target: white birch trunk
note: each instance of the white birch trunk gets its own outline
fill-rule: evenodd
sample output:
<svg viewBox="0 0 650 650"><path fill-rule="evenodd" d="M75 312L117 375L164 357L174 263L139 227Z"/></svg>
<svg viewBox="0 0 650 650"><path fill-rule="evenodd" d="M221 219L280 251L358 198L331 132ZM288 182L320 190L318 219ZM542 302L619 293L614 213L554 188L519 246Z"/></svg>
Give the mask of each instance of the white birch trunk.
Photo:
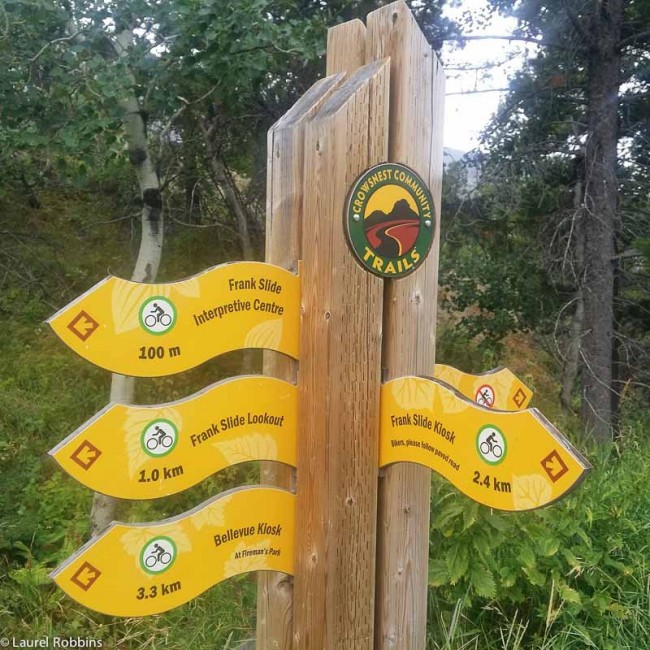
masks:
<svg viewBox="0 0 650 650"><path fill-rule="evenodd" d="M118 102L123 114L123 121L128 143L129 157L137 177L142 197L142 230L140 248L131 279L137 282L145 282L150 283L155 281L161 259L163 239L163 226L162 203L159 180L149 153L145 123L135 93L131 93ZM95 536L101 533L115 518L117 499L95 492L91 513L91 535ZM126 404L133 403L135 384L135 378L113 373L111 383L110 402L118 401ZM118 58L126 58L132 38L131 29L125 29L116 36L114 44ZM135 89L135 79L129 71L130 86Z"/></svg>

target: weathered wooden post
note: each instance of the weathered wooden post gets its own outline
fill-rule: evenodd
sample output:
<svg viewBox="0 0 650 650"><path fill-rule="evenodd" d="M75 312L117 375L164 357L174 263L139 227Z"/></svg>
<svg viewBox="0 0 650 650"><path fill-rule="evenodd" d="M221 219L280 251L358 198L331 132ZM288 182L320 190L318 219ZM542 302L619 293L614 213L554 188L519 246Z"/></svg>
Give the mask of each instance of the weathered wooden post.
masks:
<svg viewBox="0 0 650 650"><path fill-rule="evenodd" d="M301 243L303 201L304 133L306 124L320 105L341 83L343 74L331 76L316 83L269 131L267 146L266 261L296 273L301 255ZM257 647L272 650L291 647L293 604L293 576L271 572L261 572L258 579L257 635ZM264 353L264 374L297 383L298 362L290 357L271 353ZM295 490L295 470L289 466L270 462L261 464L261 483Z"/></svg>
<svg viewBox="0 0 650 650"><path fill-rule="evenodd" d="M300 395L301 414L298 456L298 503L294 648L338 648L375 647L364 634L374 634L365 617L376 598L349 588L335 592L336 576L353 575L357 566L332 563L333 546L343 549L350 542L348 558L358 555L359 538L337 530L340 507L345 513L345 477L337 475L339 447L328 435L341 435L331 425L351 417L362 408L371 414L377 403L359 404L347 389L357 383L361 375L330 379L339 383L349 406L343 414L338 400L331 401L324 372L329 366L327 356L338 351L344 360L355 354L348 336L355 327L350 315L330 306L330 276L352 292L356 282L364 281L364 272L355 265L342 240L341 222L345 195L357 175L374 164L388 160L405 163L419 173L432 189L435 205L435 234L431 254L423 269L403 280L386 282L382 308L372 308L377 324L383 321L384 345L381 365L386 378L430 372L434 364L440 196L442 171L442 120L444 100L444 77L436 58L405 3L399 1L368 15L368 28L358 19L336 26L328 31L327 72L354 75L364 64L390 57L390 108L383 134L388 136L388 149L349 172L342 186L331 186L346 167L346 158L357 145L349 126L337 125L337 135L321 129L315 143L319 146L333 138L347 142L347 150L339 149L338 160L328 151L315 151L316 162L328 155L327 185L322 185L323 175L308 179L309 151L305 161L304 217L311 211L327 231L310 236L307 229L303 235L303 307L302 342L310 341L311 352L301 352L300 381L310 378L312 387L302 383ZM379 485L380 494L377 549L378 556L375 635L377 648L424 648L426 620L430 470L419 465L401 464L387 468ZM311 255L318 264L323 245L345 254L336 264L328 258L317 272L313 269ZM280 599L267 600L267 611L281 615L291 604ZM334 199L323 209L311 190L330 194ZM351 632L335 623L350 608L355 614L348 617ZM369 374L364 380L371 395L377 388L377 378ZM325 292L309 301L305 289ZM285 648L275 637L275 643L261 648ZM327 501L326 488L340 499ZM347 332L335 331L347 319ZM301 535L309 536L301 553ZM318 377L308 375L312 362ZM300 492L301 483L309 492L306 497ZM306 129L313 132L317 126L311 122ZM358 466L363 458L349 459ZM377 118L370 116L374 127L378 127ZM329 429L319 425L319 421L329 423ZM319 403L310 401L320 394Z"/></svg>
<svg viewBox="0 0 650 650"><path fill-rule="evenodd" d="M430 374L435 362L436 313L438 276L438 261L443 143L444 75L439 62L404 2L398 1L370 14L368 18L367 60L391 56L391 94L389 160L404 163L420 174L428 183L435 205L435 237L429 257L417 272L400 280L387 281L384 308L384 339L383 362L385 380L406 375ZM386 468L380 481L379 510L376 649L425 649L426 626L431 471L422 465L399 463Z"/></svg>
<svg viewBox="0 0 650 650"><path fill-rule="evenodd" d="M361 269L350 254L341 225L347 192L358 175L370 166L385 159L387 152L388 63L378 62L357 70L324 104L307 127L305 142L305 190L303 205L302 315L300 356L298 465L293 647L332 649L369 649L373 647L375 552L381 337L382 281Z"/></svg>

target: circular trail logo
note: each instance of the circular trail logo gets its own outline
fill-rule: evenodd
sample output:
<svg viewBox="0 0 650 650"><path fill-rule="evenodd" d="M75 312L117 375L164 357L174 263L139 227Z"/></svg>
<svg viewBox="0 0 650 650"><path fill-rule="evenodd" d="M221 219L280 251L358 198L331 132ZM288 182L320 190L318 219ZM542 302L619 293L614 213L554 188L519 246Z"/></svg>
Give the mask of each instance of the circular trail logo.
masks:
<svg viewBox="0 0 650 650"><path fill-rule="evenodd" d="M170 453L174 448L178 440L178 432L174 423L166 419L159 419L151 422L144 428L141 438L141 444L142 448L149 456L156 457L164 456Z"/></svg>
<svg viewBox="0 0 650 650"><path fill-rule="evenodd" d="M149 540L144 546L140 554L140 560L141 568L148 573L153 574L159 574L169 569L175 561L177 553L176 545L171 538L164 536L160 536Z"/></svg>
<svg viewBox="0 0 650 650"><path fill-rule="evenodd" d="M153 296L145 301L140 308L139 319L142 328L149 333L157 335L164 334L173 328L176 320L176 310L172 302L167 298L160 296Z"/></svg>
<svg viewBox="0 0 650 650"><path fill-rule="evenodd" d="M348 196L345 219L349 244L359 263L370 272L381 277L398 278L412 273L424 262L430 250L435 230L435 220L432 197L424 182L417 173L404 165L393 163L383 163L367 170L356 180Z"/></svg>
<svg viewBox="0 0 650 650"><path fill-rule="evenodd" d="M502 462L506 456L507 446L505 437L500 429L493 425L485 425L479 430L476 441L477 450L482 459L487 463L491 465L496 465Z"/></svg>

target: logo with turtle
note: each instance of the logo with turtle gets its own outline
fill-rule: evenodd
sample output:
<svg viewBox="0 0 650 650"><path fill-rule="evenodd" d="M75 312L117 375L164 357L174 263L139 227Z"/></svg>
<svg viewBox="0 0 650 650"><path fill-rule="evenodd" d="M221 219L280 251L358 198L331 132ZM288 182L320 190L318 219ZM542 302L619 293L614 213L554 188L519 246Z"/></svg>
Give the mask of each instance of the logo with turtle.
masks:
<svg viewBox="0 0 650 650"><path fill-rule="evenodd" d="M426 259L433 241L435 229L435 219L432 197L422 178L413 170L404 165L395 163L383 163L367 170L357 179L349 193L346 209L346 226L350 246L359 263L369 271L381 277L398 278L414 272Z"/></svg>

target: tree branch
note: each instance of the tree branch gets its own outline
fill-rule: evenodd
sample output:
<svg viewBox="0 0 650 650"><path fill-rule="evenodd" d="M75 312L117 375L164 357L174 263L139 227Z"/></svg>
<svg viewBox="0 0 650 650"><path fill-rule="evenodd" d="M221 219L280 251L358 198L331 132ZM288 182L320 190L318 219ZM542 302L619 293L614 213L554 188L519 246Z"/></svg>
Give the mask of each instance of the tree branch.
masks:
<svg viewBox="0 0 650 650"><path fill-rule="evenodd" d="M585 28L574 9L567 0L563 0L563 5L566 13L572 25L586 44L589 49L596 48L598 45L593 35L588 32Z"/></svg>
<svg viewBox="0 0 650 650"><path fill-rule="evenodd" d="M446 42L450 41L463 42L468 41L491 40L498 40L517 41L531 43L544 46L556 46L556 44L547 42L545 40L532 37L512 35L475 35L469 34L467 35L462 34L451 36L445 39Z"/></svg>
<svg viewBox="0 0 650 650"><path fill-rule="evenodd" d="M625 39L621 40L620 46L623 47L636 42L637 40L646 38L646 37L650 36L650 30L646 30L641 32L637 33L625 38Z"/></svg>
<svg viewBox="0 0 650 650"><path fill-rule="evenodd" d="M446 93L445 96L461 95L478 94L488 93L495 92L509 92L511 88L493 88L489 89L485 89L465 91L458 91Z"/></svg>
<svg viewBox="0 0 650 650"><path fill-rule="evenodd" d="M74 33L67 36L55 39L47 43L30 59L30 63L36 62L41 55L51 46L57 43L70 41L77 39L81 32L80 29Z"/></svg>
<svg viewBox="0 0 650 650"><path fill-rule="evenodd" d="M218 83L217 83L203 95L195 100L189 101L180 96L176 97L183 103L170 118L160 133L159 138L161 146L164 138L174 123L188 107L201 102L210 96L218 87Z"/></svg>

